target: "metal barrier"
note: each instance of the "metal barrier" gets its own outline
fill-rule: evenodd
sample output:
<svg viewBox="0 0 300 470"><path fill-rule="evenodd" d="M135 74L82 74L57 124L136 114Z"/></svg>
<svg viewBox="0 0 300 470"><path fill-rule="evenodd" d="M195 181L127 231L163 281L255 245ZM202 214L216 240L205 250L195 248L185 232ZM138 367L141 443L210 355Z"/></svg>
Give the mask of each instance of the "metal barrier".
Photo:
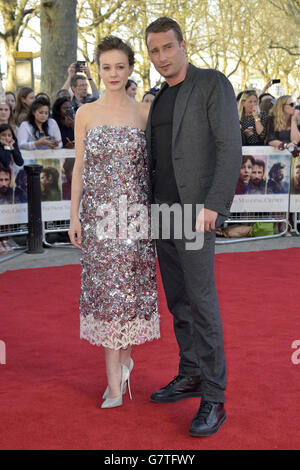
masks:
<svg viewBox="0 0 300 470"><path fill-rule="evenodd" d="M49 243L46 239L46 235L47 233L68 232L68 231L70 227L70 220L63 220L59 221L48 221L43 224L43 244L47 247L53 247L60 248L58 247L71 248L76 248L69 242L61 242Z"/></svg>
<svg viewBox="0 0 300 470"><path fill-rule="evenodd" d="M294 213L293 219L294 225L294 230L297 235L300 235L300 232L298 230L298 224L300 227L300 213Z"/></svg>
<svg viewBox="0 0 300 470"><path fill-rule="evenodd" d="M10 236L23 235L27 235L28 233L28 224L14 224L10 225L1 225L0 228L0 242L2 238L6 238ZM19 255L23 253L27 250L27 242L26 245L20 246L12 246L11 248L13 249L13 253L2 254L0 258L0 262L6 261Z"/></svg>
<svg viewBox="0 0 300 470"><path fill-rule="evenodd" d="M228 238L225 239L221 237L216 237L216 244L222 244L240 242L250 241L273 238L277 238L283 236L287 232L289 225L289 212L277 213L265 213L239 213L231 214L230 218L225 221L225 224L242 223L268 222L280 223L281 222L285 223L285 230L277 234L254 237Z"/></svg>

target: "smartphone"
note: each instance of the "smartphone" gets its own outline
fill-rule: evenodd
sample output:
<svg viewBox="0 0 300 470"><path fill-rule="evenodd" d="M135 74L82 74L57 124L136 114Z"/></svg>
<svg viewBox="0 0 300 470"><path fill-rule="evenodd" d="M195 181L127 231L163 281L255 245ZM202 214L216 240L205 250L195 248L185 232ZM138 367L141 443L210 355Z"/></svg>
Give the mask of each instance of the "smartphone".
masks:
<svg viewBox="0 0 300 470"><path fill-rule="evenodd" d="M81 72L81 67L86 65L86 62L84 61L77 61L75 65L75 71L76 73Z"/></svg>
<svg viewBox="0 0 300 470"><path fill-rule="evenodd" d="M66 111L66 116L70 119L74 120L75 118L75 114L73 109L72 108L68 108Z"/></svg>
<svg viewBox="0 0 300 470"><path fill-rule="evenodd" d="M272 79L272 84L280 83L280 79Z"/></svg>

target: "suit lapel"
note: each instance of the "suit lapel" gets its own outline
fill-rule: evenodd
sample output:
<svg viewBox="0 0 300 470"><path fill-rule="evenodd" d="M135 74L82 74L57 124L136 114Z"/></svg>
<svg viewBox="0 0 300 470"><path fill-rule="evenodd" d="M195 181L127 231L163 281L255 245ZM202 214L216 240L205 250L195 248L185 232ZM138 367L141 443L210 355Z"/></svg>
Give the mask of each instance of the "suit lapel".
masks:
<svg viewBox="0 0 300 470"><path fill-rule="evenodd" d="M192 90L194 85L193 78L193 72L194 66L191 64L189 64L186 76L184 81L178 92L175 103L173 118L172 142L172 149L174 150L175 141L185 110L188 100L190 94Z"/></svg>

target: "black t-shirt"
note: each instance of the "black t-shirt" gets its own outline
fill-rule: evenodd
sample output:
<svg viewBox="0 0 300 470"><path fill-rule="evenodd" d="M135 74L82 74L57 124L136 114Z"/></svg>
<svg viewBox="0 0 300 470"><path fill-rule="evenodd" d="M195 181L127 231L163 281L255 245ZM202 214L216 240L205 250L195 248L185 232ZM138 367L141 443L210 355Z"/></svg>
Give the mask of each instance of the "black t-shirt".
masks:
<svg viewBox="0 0 300 470"><path fill-rule="evenodd" d="M152 139L151 143L154 175L153 181L154 187L154 195L155 199L161 202L173 203L180 202L180 198L178 193L172 161L172 139L173 115L176 97L179 90L183 82L173 86L167 86L162 92L155 102L152 114L151 127L152 125Z"/></svg>

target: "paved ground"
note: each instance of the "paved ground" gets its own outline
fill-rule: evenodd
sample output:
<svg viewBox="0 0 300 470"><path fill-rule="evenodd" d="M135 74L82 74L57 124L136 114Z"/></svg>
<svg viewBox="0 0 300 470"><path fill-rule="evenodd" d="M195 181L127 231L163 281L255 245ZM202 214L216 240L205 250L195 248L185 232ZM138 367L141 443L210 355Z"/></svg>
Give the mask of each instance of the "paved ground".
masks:
<svg viewBox="0 0 300 470"><path fill-rule="evenodd" d="M24 251L17 251L18 255L14 255L8 259L5 260L0 258L0 273L11 270L52 266L58 266L70 264L76 264L80 263L80 250L77 249L70 246L45 248L43 253L39 254L28 254ZM239 252L258 251L283 249L295 247L300 247L300 236L293 235L292 237L283 237L260 240L243 241L232 243L216 244L216 253L231 252ZM25 238L23 242L25 243Z"/></svg>

